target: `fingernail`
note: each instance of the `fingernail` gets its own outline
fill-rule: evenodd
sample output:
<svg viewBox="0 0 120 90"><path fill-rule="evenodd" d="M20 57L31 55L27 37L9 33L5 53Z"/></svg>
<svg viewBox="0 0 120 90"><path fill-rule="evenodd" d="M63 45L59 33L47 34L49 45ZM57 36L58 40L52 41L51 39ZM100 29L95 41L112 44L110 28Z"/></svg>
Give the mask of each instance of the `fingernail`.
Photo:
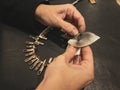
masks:
<svg viewBox="0 0 120 90"><path fill-rule="evenodd" d="M78 34L78 30L73 30L72 33L73 35L77 35Z"/></svg>

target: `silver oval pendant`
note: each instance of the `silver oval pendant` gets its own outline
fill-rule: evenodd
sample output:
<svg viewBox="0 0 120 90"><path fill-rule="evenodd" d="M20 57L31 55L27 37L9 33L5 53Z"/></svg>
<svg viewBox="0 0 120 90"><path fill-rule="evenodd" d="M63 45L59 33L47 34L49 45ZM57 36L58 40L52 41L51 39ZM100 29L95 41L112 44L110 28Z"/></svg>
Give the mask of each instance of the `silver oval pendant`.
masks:
<svg viewBox="0 0 120 90"><path fill-rule="evenodd" d="M100 39L100 37L91 32L84 32L82 33L78 35L76 35L78 36L74 38L69 40L68 43L69 44L75 47L76 47L80 48L85 46L90 45L99 39Z"/></svg>

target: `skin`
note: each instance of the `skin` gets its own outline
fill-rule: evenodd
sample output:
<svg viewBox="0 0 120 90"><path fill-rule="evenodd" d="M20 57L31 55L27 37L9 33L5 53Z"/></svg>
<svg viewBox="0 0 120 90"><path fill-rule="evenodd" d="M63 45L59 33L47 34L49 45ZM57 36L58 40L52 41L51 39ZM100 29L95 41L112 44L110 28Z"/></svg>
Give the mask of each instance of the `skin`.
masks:
<svg viewBox="0 0 120 90"><path fill-rule="evenodd" d="M87 85L92 81L94 77L94 73L93 58L92 52L89 46L85 47L81 49L81 54L79 55L75 55L77 48L69 45L68 46L65 52L54 59L54 60L47 68L43 79L36 89L37 90L79 90ZM39 22L44 24L47 25L61 28L62 31L72 35L75 35L79 33L77 32L83 32L85 29L85 22L83 17L79 11L72 5L71 4L53 5L46 5L42 4L38 6L35 11L35 16L36 18Z"/></svg>
<svg viewBox="0 0 120 90"><path fill-rule="evenodd" d="M83 32L85 29L85 22L83 17L80 13L74 6L70 4L56 5L46 5L42 4L40 5L36 8L35 15L38 21L46 25L58 27L60 27L63 32L66 32L72 35L76 35L79 32Z"/></svg>
<svg viewBox="0 0 120 90"><path fill-rule="evenodd" d="M36 90L79 90L81 89L90 83L94 78L94 72L93 57L92 52L89 46L87 46L81 49L81 55L79 55L75 56L76 51L77 49L71 46L68 46L65 52L57 57L55 59L52 63L48 66L44 76L44 78L40 85L38 86Z"/></svg>

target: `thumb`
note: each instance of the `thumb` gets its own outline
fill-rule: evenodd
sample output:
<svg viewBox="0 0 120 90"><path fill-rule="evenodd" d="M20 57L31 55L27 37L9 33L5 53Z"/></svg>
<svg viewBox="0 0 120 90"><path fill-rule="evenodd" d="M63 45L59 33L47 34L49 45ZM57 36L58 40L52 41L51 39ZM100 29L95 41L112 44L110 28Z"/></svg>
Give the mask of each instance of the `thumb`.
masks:
<svg viewBox="0 0 120 90"><path fill-rule="evenodd" d="M66 50L63 55L64 55L66 59L64 59L68 62L70 62L73 58L74 57L77 50L78 49L70 45L68 45L66 49Z"/></svg>
<svg viewBox="0 0 120 90"><path fill-rule="evenodd" d="M69 22L62 20L64 19L59 18L59 27L60 27L64 30L66 30L64 31L70 34L70 35L74 35L78 34L78 30L74 25Z"/></svg>

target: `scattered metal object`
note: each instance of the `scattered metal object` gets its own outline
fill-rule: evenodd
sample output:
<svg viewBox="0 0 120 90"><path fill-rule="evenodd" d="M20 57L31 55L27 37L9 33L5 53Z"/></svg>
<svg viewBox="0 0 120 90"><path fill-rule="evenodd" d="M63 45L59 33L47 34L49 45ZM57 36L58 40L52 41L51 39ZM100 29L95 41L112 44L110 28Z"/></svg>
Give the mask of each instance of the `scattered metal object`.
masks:
<svg viewBox="0 0 120 90"><path fill-rule="evenodd" d="M116 0L116 2L120 7L120 0Z"/></svg>
<svg viewBox="0 0 120 90"><path fill-rule="evenodd" d="M80 0L75 0L72 4L74 5L78 3Z"/></svg>
<svg viewBox="0 0 120 90"><path fill-rule="evenodd" d="M53 60L52 56L50 59L49 57L48 64L50 64Z"/></svg>
<svg viewBox="0 0 120 90"><path fill-rule="evenodd" d="M91 4L95 4L96 2L96 0L89 0Z"/></svg>

